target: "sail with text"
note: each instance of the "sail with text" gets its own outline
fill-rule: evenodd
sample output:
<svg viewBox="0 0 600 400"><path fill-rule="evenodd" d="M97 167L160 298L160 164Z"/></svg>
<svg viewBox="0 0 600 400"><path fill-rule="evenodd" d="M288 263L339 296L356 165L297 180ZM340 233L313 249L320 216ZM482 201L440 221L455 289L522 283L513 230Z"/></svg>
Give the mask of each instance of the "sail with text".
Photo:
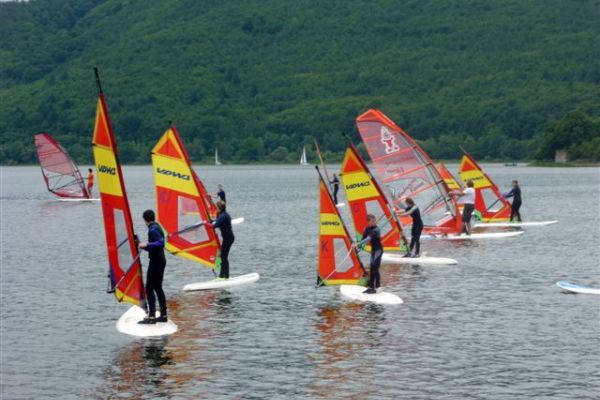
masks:
<svg viewBox="0 0 600 400"><path fill-rule="evenodd" d="M192 168L190 160L175 126L170 126L152 149L152 161L154 173L157 204L157 219L167 234L166 249L173 254L202 264L210 268L215 268L218 264L218 258L220 246L219 240L213 228L207 226L206 222L212 221L213 217L206 202L204 187Z"/></svg>
<svg viewBox="0 0 600 400"><path fill-rule="evenodd" d="M109 263L109 292L113 292L119 302L124 301L145 308L145 296L142 270L137 243L137 238L134 232L130 209L120 164L118 158L118 151L105 100L97 78L98 86L100 90L97 107L93 140L93 152L98 175L98 185L101 201Z"/></svg>
<svg viewBox="0 0 600 400"><path fill-rule="evenodd" d="M320 201L319 224L319 242L317 286L338 285L347 284L364 285L366 272L356 250L351 247L352 243L349 234L330 193L327 185L317 167L319 178L319 197Z"/></svg>
<svg viewBox="0 0 600 400"><path fill-rule="evenodd" d="M371 174L367 166L355 146L352 143L346 151L341 168L341 178L350 209L357 235L361 235L367 225L367 215L372 214L378 219L381 232L381 242L386 251L407 251L406 241L403 235L400 223L395 214L390 208L383 192L376 180Z"/></svg>
<svg viewBox="0 0 600 400"><path fill-rule="evenodd" d="M90 198L79 170L67 152L50 134L43 132L34 135L34 141L39 161L44 179L47 189L58 197L67 198Z"/></svg>
<svg viewBox="0 0 600 400"><path fill-rule="evenodd" d="M440 174L447 186L449 190L461 190L462 188L461 186L451 173L442 162L438 162L438 170Z"/></svg>
<svg viewBox="0 0 600 400"><path fill-rule="evenodd" d="M483 222L490 222L509 221L511 212L511 204L504 198L496 185L492 180L482 169L469 153L465 152L459 167L459 175L464 185L469 180L473 182L475 193L475 210L479 212L480 217Z"/></svg>
<svg viewBox="0 0 600 400"><path fill-rule="evenodd" d="M356 118L356 123L364 144L373 162L375 173L384 187L387 196L396 211L402 210L404 199L411 196L420 209L425 226L424 233L455 233L460 232L461 223L455 199L451 197L444 181L439 172L429 157L412 138L379 110L371 109ZM401 219L405 225L411 222L407 219Z"/></svg>

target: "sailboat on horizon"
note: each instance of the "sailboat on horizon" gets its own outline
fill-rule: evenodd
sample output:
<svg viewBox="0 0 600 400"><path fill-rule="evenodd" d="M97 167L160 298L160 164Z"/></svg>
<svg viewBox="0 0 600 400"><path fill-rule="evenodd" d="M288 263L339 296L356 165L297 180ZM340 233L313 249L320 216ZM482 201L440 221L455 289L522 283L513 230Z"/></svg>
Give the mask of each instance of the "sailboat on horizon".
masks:
<svg viewBox="0 0 600 400"><path fill-rule="evenodd" d="M306 151L306 147L304 145L302 152L302 154L300 160L300 165L303 166L309 165L309 163L307 161Z"/></svg>
<svg viewBox="0 0 600 400"><path fill-rule="evenodd" d="M222 164L219 160L218 154L218 150L219 149L215 148L215 165L218 166L222 165Z"/></svg>

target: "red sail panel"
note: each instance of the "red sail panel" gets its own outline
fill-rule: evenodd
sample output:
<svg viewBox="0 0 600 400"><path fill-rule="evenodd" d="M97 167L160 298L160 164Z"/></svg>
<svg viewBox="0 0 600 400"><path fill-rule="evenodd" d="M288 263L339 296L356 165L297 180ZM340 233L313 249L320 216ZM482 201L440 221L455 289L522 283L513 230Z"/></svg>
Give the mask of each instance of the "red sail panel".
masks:
<svg viewBox="0 0 600 400"><path fill-rule="evenodd" d="M438 162L438 172L439 170L441 176L444 180L449 190L461 190L462 188L460 184L459 184L451 173L442 162Z"/></svg>
<svg viewBox="0 0 600 400"><path fill-rule="evenodd" d="M141 264L137 244L137 238L134 232L131 214L120 164L118 158L118 151L107 108L103 94L100 94L98 99L93 142L93 150L95 162L98 173L98 185L101 201L109 263L110 292L114 292L118 302L124 301L145 308L145 296Z"/></svg>
<svg viewBox="0 0 600 400"><path fill-rule="evenodd" d="M367 225L367 215L372 214L380 221L379 226L381 230L381 239L384 249L393 251L406 250L406 242L400 224L395 215L390 209L384 194L354 145L351 145L346 151L341 168L341 177L345 192L348 201L357 235L361 236Z"/></svg>
<svg viewBox="0 0 600 400"><path fill-rule="evenodd" d="M59 197L70 198L89 198L84 182L79 170L65 149L48 133L39 133L34 136L34 141L43 176L48 190Z"/></svg>
<svg viewBox="0 0 600 400"><path fill-rule="evenodd" d="M175 126L171 126L163 135L152 150L152 160L154 172L157 201L157 219L168 234L166 247L172 254L198 262L210 268L217 266L220 246L218 237L213 229L203 223L212 221L211 211L206 200L207 194L204 187L192 168L188 155L184 147L179 134Z"/></svg>
<svg viewBox="0 0 600 400"><path fill-rule="evenodd" d="M496 185L492 180L472 157L471 155L465 152L459 167L459 175L464 184L469 180L473 182L476 196L475 199L475 209L480 213L482 222L492 222L509 221L511 212L511 204L504 198Z"/></svg>
<svg viewBox="0 0 600 400"><path fill-rule="evenodd" d="M351 246L350 237L331 195L323 178L319 172L320 213L319 224L319 236L318 275L317 286L349 284L364 284L365 270L356 252Z"/></svg>
<svg viewBox="0 0 600 400"><path fill-rule="evenodd" d="M460 232L460 220L455 199L451 197L444 181L430 158L412 138L379 110L371 109L356 118L357 126L363 141L375 167L375 172L383 186L389 200L396 210L401 210L404 199L411 196L421 210L426 232L455 233Z"/></svg>

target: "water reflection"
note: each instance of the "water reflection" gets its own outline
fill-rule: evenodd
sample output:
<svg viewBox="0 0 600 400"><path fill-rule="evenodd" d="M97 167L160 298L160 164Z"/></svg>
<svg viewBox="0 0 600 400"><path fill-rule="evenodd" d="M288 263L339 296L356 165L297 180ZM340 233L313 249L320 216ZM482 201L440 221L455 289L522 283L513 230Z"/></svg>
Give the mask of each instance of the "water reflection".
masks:
<svg viewBox="0 0 600 400"><path fill-rule="evenodd" d="M314 395L320 398L334 398L343 393L345 398L357 398L372 395L372 389L365 385L356 385L357 380L362 380L375 365L372 359L360 355L380 346L389 332L383 326L386 319L383 306L372 304L344 303L339 305L321 307L317 309L316 331L318 335L317 348L318 352L313 361L317 369L318 380L312 383L310 390ZM360 358L360 362L356 363L356 358Z"/></svg>

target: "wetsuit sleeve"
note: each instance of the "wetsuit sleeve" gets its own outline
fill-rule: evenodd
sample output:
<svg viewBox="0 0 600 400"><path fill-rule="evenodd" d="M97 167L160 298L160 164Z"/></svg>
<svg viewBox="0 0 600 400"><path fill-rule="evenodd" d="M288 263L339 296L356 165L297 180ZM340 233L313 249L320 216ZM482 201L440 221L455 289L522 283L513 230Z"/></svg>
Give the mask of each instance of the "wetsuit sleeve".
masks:
<svg viewBox="0 0 600 400"><path fill-rule="evenodd" d="M413 206L407 209L406 208L406 213L408 214L412 214L417 210L417 206L415 205L413 205Z"/></svg>
<svg viewBox="0 0 600 400"><path fill-rule="evenodd" d="M358 243L360 246L364 245L368 243L375 237L376 233L373 229L372 231L367 234L367 232L366 230L363 234L363 239Z"/></svg>
<svg viewBox="0 0 600 400"><path fill-rule="evenodd" d="M220 214L217 218L212 225L213 228L217 228L221 229L225 219L225 215L224 214Z"/></svg>
<svg viewBox="0 0 600 400"><path fill-rule="evenodd" d="M149 242L148 242L146 250L164 247L164 236L161 230L159 229L151 229L148 234Z"/></svg>

